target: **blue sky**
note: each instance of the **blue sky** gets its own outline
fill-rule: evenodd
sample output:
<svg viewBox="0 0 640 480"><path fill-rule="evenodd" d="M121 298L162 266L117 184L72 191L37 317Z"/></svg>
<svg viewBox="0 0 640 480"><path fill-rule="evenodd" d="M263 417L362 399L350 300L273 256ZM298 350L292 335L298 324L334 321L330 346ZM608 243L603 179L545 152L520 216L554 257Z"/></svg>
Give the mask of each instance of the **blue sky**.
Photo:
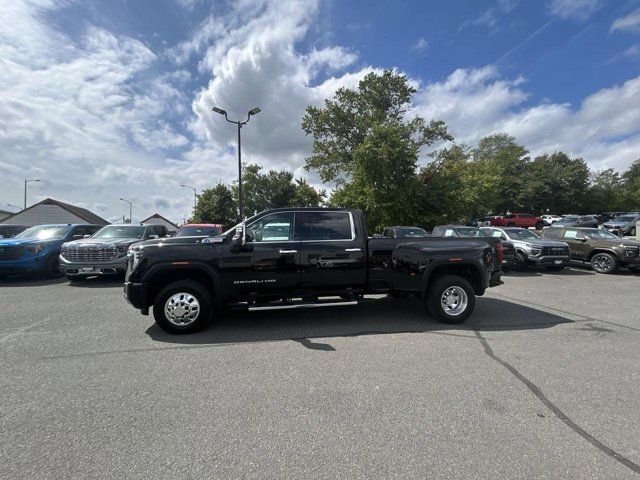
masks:
<svg viewBox="0 0 640 480"><path fill-rule="evenodd" d="M42 178L30 188L32 202L49 196L91 208L110 220L121 216L129 208L117 199L122 196L134 200L134 220L158 212L178 221L189 215L192 196L180 183L206 188L236 178L235 131L210 109L215 103L239 118L256 105L263 109L243 131L244 159L272 168L287 168L317 184L317 176L302 169L311 144L299 127L306 105L319 104L341 86L352 87L368 72L392 67L406 74L418 90L411 113L446 121L457 142L474 145L482 136L498 132L511 133L535 155L559 149L584 158L594 170L608 168L623 169L640 156L640 0L442 0L434 1L240 0L233 2L194 0L14 0L0 8L0 204L20 204L22 178Z"/></svg>

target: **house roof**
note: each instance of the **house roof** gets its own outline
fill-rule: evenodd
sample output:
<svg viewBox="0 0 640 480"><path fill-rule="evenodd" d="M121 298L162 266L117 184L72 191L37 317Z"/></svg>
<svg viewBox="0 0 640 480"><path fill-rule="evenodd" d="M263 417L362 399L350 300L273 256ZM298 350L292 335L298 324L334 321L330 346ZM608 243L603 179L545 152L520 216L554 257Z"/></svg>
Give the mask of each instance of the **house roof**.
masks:
<svg viewBox="0 0 640 480"><path fill-rule="evenodd" d="M173 226L177 229L179 228L177 225L161 215L157 213L155 213L146 219L141 221L141 223L147 223L151 220L155 219L159 219Z"/></svg>
<svg viewBox="0 0 640 480"><path fill-rule="evenodd" d="M84 220L89 224L105 225L109 223L108 221L86 209L62 202L51 198L48 198L31 206L19 212L13 213L7 218L3 219L3 223L7 223L8 220L17 215L35 208L41 205L55 205L63 209Z"/></svg>

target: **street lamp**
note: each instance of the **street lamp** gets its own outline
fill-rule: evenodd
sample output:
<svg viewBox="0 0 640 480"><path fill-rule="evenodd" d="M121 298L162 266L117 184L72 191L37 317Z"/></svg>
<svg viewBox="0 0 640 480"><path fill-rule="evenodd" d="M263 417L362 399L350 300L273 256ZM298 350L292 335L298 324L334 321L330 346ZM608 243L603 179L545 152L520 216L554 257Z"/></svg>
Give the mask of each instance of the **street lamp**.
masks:
<svg viewBox="0 0 640 480"><path fill-rule="evenodd" d="M241 151L241 129L243 125L247 124L252 116L260 112L262 110L257 107L249 111L246 121L233 121L228 118L226 111L217 107L213 107L212 110L217 113L224 115L225 119L229 122L237 125L238 146L238 193L239 203L238 207L240 220L242 220L243 216L242 192Z"/></svg>
<svg viewBox="0 0 640 480"><path fill-rule="evenodd" d="M181 187L192 189L194 193L194 213L195 215L195 210L197 203L197 189L194 187L182 184L181 183Z"/></svg>
<svg viewBox="0 0 640 480"><path fill-rule="evenodd" d="M41 180L39 179L25 179L24 182L24 209L28 208L27 207L27 184L31 182L41 182Z"/></svg>
<svg viewBox="0 0 640 480"><path fill-rule="evenodd" d="M130 213L129 218L129 222L131 225L132 221L132 201L126 200L128 199L120 198L120 200L129 204Z"/></svg>

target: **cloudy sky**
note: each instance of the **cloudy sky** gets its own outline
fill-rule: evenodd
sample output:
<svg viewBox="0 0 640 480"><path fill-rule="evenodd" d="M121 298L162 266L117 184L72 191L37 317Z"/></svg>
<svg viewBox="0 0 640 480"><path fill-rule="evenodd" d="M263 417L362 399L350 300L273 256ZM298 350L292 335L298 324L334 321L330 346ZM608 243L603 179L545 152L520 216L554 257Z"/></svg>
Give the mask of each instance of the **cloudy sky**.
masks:
<svg viewBox="0 0 640 480"><path fill-rule="evenodd" d="M226 109L232 118L243 118L255 105L263 109L243 131L243 159L269 167L287 168L317 184L317 178L301 169L312 144L299 127L305 106L320 103L341 86L354 86L369 71L392 67L408 75L418 90L415 109L421 116L445 120L457 141L473 145L480 137L495 132L509 132L534 153L560 150L582 157L595 169L624 168L640 156L640 0L431 0L427 1L199 0L10 0L0 7L0 209L13 210L5 204L21 205L23 178L43 179L30 185L30 203L51 197L90 208L107 219L122 217L129 209L118 197L134 200L134 220L158 212L178 222L190 214L192 195L181 183L202 189L236 178L235 128L210 110L214 104Z"/></svg>

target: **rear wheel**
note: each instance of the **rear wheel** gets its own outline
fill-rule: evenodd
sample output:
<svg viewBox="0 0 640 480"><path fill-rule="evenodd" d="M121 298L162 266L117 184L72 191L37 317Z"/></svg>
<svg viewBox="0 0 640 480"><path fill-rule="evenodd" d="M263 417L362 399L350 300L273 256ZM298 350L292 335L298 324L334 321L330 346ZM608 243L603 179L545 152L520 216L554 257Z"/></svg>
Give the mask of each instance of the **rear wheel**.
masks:
<svg viewBox="0 0 640 480"><path fill-rule="evenodd" d="M603 253L596 253L591 259L591 265L593 270L599 273L607 274L614 273L618 267L618 263L616 258L612 254L601 252Z"/></svg>
<svg viewBox="0 0 640 480"><path fill-rule="evenodd" d="M475 304L475 294L472 287L467 280L461 277L453 275L449 275L438 278L430 285L425 302L428 310L433 317L442 322L450 324L456 324L464 322L473 312Z"/></svg>
<svg viewBox="0 0 640 480"><path fill-rule="evenodd" d="M195 332L207 324L212 314L213 306L211 295L203 285L197 282L188 280L171 283L160 292L153 306L153 312L156 323L164 330L173 334L182 334Z"/></svg>
<svg viewBox="0 0 640 480"><path fill-rule="evenodd" d="M535 225L535 229L538 230L542 230L544 228L545 224L543 221L538 221Z"/></svg>

